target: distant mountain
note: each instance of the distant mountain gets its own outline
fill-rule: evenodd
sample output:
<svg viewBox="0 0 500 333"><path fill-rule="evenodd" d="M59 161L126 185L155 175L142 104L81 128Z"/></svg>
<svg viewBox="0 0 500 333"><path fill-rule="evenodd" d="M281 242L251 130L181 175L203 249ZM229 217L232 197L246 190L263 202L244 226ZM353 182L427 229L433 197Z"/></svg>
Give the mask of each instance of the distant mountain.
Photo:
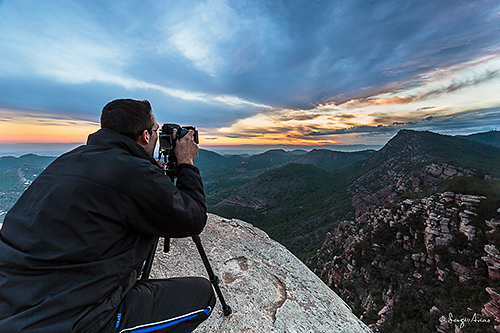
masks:
<svg viewBox="0 0 500 333"><path fill-rule="evenodd" d="M494 146L500 148L500 131L494 130L495 131L490 131L486 132L473 134L465 136L457 136L460 137L465 138L471 140Z"/></svg>
<svg viewBox="0 0 500 333"><path fill-rule="evenodd" d="M239 173L250 173L256 171L259 173L279 167L289 163L310 164L319 166L329 170L337 169L353 162L365 159L373 154L375 150L368 150L356 152L343 152L324 149L314 149L309 152L301 150L287 151L280 149L273 149L257 155L220 155L211 151L200 149L195 161L201 172L211 174L235 171Z"/></svg>
<svg viewBox="0 0 500 333"><path fill-rule="evenodd" d="M220 155L214 152L200 149L198 155L194 161L200 170L204 183L206 193L210 202L212 196L218 196L219 192L228 190L245 184L267 171L281 167L289 163L308 164L319 166L327 170L333 170L338 169L353 162L365 159L373 154L373 150L349 153L327 150L313 150L309 152L301 150L287 151L280 149L275 149L267 151L261 154L249 156L231 155Z"/></svg>
<svg viewBox="0 0 500 333"><path fill-rule="evenodd" d="M45 167L53 161L56 157L46 156L41 156L34 154L29 154L18 157L8 156L0 156L0 172L6 171L14 168L28 166L37 167Z"/></svg>

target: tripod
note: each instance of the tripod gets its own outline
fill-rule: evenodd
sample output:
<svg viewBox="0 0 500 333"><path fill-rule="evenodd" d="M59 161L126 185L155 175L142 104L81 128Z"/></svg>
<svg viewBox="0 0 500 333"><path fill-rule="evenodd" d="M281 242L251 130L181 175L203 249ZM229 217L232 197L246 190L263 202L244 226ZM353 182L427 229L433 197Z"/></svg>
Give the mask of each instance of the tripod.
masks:
<svg viewBox="0 0 500 333"><path fill-rule="evenodd" d="M228 304L227 306L221 291L219 285L220 280L214 273L209 262L201 242L199 235L194 235L192 238L199 252L212 284L217 294L222 306L223 310L224 316L228 316L233 312ZM160 237L156 237L153 243L145 263L141 277L141 280L148 279L151 270L154 257L158 243ZM168 252L169 248L169 244L170 240L166 237L164 240L164 251Z"/></svg>
<svg viewBox="0 0 500 333"><path fill-rule="evenodd" d="M193 139L196 144L198 144L198 132L195 127L191 126L184 128L176 124L164 124L159 132L159 138L160 144L158 158L159 160L163 159L165 163L164 172L171 180L174 184L178 169L178 162L174 152L177 140L181 138L191 130L194 131ZM201 242L199 235L194 235L192 238L199 252L212 284L217 294L223 308L224 316L229 316L232 312L231 308L226 303L219 286L219 278L214 273L209 262ZM154 257L158 243L160 237L156 237L153 243L143 268L141 279L148 279L151 270ZM164 238L164 252L168 252L170 240L169 238Z"/></svg>

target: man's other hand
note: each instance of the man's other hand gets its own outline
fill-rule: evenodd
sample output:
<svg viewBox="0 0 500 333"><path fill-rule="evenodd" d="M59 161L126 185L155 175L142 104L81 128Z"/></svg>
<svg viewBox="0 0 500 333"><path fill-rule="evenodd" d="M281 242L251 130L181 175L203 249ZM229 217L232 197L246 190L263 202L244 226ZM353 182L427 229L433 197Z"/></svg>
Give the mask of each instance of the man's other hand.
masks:
<svg viewBox="0 0 500 333"><path fill-rule="evenodd" d="M176 145L174 152L177 158L178 164L186 163L192 165L195 157L198 151L198 145L194 141L194 130L190 130L182 139L177 140ZM173 134L175 138L176 133L176 129Z"/></svg>

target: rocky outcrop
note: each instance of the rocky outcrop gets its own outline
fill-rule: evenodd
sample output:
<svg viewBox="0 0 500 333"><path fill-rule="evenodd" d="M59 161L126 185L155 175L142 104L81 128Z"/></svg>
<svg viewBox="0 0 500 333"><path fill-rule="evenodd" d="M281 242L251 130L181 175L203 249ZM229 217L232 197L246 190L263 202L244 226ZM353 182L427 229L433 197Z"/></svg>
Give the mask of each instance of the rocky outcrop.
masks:
<svg viewBox="0 0 500 333"><path fill-rule="evenodd" d="M493 279L500 279L500 252L495 245L491 244L485 244L484 249L486 255L481 258L487 264L489 277ZM489 233L492 233L498 230L499 222L495 217L485 221L486 225L492 229ZM496 212L500 213L500 207Z"/></svg>
<svg viewBox="0 0 500 333"><path fill-rule="evenodd" d="M492 299L491 300L491 301L484 305L484 307L482 311L482 314L487 317L493 317L497 323L500 323L500 294L499 294L494 290L493 289L488 287L486 290L489 294ZM495 332L500 332L500 325L499 325L495 327Z"/></svg>
<svg viewBox="0 0 500 333"><path fill-rule="evenodd" d="M201 235L202 243L214 271L221 281L220 286L226 301L231 307L234 313L224 318L219 302L210 318L199 327L196 332L322 332L371 332L369 328L356 317L346 303L283 246L272 240L262 231L243 221L226 219L210 214L207 226ZM163 254L161 243L157 252L151 278L164 278L180 276L207 276L205 268L193 241L189 238L171 240L170 252Z"/></svg>
<svg viewBox="0 0 500 333"><path fill-rule="evenodd" d="M448 179L457 176L472 176L473 172L470 170L455 166L444 163L440 164L435 163L431 163L425 167L424 171L433 176L442 179Z"/></svg>
<svg viewBox="0 0 500 333"><path fill-rule="evenodd" d="M484 247L485 253L486 251L487 256L482 257L482 260L487 263L488 267L488 269L489 277L495 279L500 279L500 252L494 245L488 244Z"/></svg>
<svg viewBox="0 0 500 333"><path fill-rule="evenodd" d="M359 217L367 213L373 213L373 208L381 206L385 206L393 204L400 195L408 191L418 192L427 187L432 188L439 180L448 179L458 176L473 175L473 171L443 163L441 164L433 163L425 164L429 162L423 157L419 159L416 157L410 160L402 160L395 158L387 160L381 166L366 173L355 181L348 190L353 194L352 203L356 210L356 216ZM410 172L407 170L414 164L422 166L418 169ZM476 203L472 201L470 203L473 207Z"/></svg>
<svg viewBox="0 0 500 333"><path fill-rule="evenodd" d="M500 279L500 251L492 244L483 245L487 239L497 240L487 232L489 226L497 236L498 214L485 221L479 218L485 211L478 208L486 197L447 192L417 199L406 199L395 203L389 207L372 207L371 212L358 217L355 221L343 221L327 235L322 246L307 264L317 275L343 297L366 324L374 331L384 331L396 321L401 320L401 310L414 302L427 305L426 311L432 316L437 331L446 332L457 325L447 317L449 308L443 307L444 313L437 311L437 304L441 307L443 303L424 300L449 285L454 285L457 290L467 285L463 293L479 294L483 291L477 286L488 278ZM486 316L495 316L500 313L500 301L493 297L486 309L490 312L482 312ZM452 314L467 317L480 315L481 304L471 302L469 312ZM411 296L404 294L411 290Z"/></svg>

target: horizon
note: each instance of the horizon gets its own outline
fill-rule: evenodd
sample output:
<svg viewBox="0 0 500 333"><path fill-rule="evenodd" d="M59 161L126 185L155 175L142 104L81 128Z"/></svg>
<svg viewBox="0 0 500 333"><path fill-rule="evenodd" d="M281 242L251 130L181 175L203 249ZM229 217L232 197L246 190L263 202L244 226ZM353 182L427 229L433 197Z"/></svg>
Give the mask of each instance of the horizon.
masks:
<svg viewBox="0 0 500 333"><path fill-rule="evenodd" d="M269 146L382 145L401 129L428 130L447 135L464 135L492 130L500 126L500 3L488 0L468 1L379 1L355 0L347 2L276 2L242 0L235 3L222 0L188 0L180 2L131 1L126 4L91 0L82 3L75 0L6 0L0 2L0 88L0 144L59 143L85 142L88 134L98 130L100 113L104 105L117 98L148 99L158 122L198 127L202 147L252 147Z"/></svg>
<svg viewBox="0 0 500 333"><path fill-rule="evenodd" d="M199 149L214 152L220 155L256 155L261 154L270 150L275 150L280 149L289 152L300 150L308 152L317 149L324 149L343 152L355 152L369 150L378 150L384 147L387 142L395 136L395 135L381 145L367 145L363 144L343 145L324 145L306 146L281 144L273 145L237 145L215 146L207 146L199 145ZM86 143L25 143L9 144L5 145L0 143L0 157L7 156L11 156L18 157L31 154L42 156L52 156L56 157ZM484 132L471 133L464 136L476 134L482 134L490 132L497 132L497 128ZM458 134L454 135L432 132L437 134L453 136L463 136L463 134ZM157 157L159 144L157 144L154 154L155 159Z"/></svg>
<svg viewBox="0 0 500 333"><path fill-rule="evenodd" d="M220 155L257 155L270 150L279 149L287 151L301 150L308 151L315 149L326 149L339 151L352 152L364 150L379 150L382 146L376 145L332 145L310 146L280 145L265 145L261 146L257 145L211 146L205 146L199 145L199 149L215 152ZM54 156L56 157L86 143L51 143L47 144L41 143L19 143L7 145L0 143L0 156L10 156L19 157L25 155L33 154L41 156ZM158 149L158 144L154 153L155 158L157 157Z"/></svg>

